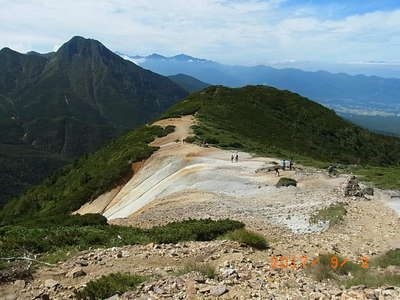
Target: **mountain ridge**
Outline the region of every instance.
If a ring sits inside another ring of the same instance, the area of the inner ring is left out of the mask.
[[[239,87],[249,85],[264,85],[271,86],[281,89],[291,90],[331,108],[336,109],[343,107],[368,111],[373,110],[384,111],[392,113],[400,113],[397,102],[400,97],[400,78],[385,78],[373,75],[350,75],[343,72],[313,71],[305,71],[298,68],[277,68],[263,65],[251,66],[227,65],[203,59],[179,61],[172,59],[154,59],[144,56],[136,61],[139,65],[167,76],[183,73],[213,85],[222,85],[230,87]]]
[[[46,155],[60,162],[59,166],[62,162],[76,158],[83,154],[96,150],[99,146],[129,129],[154,120],[168,107],[185,97],[188,93],[169,79],[163,76],[144,69],[131,62],[125,60],[108,49],[98,41],[76,36],[61,46],[56,53],[50,55],[22,54],[7,48],[0,52],[0,114],[3,118],[0,122],[0,147],[0,164],[4,170],[12,166],[15,171],[13,182],[21,182],[15,177],[19,168],[29,169],[36,158],[23,159],[25,153],[35,153],[44,159]],[[10,161],[7,144],[19,145],[12,162]],[[30,174],[32,182],[37,183],[31,169]],[[1,196],[0,205],[5,201]],[[41,178],[50,173],[44,173]],[[3,184],[12,184],[8,181]]]

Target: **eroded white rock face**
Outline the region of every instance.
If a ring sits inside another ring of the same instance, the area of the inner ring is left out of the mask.
[[[201,218],[213,216],[217,210],[219,215],[228,217],[235,215],[260,217],[274,224],[286,227],[297,233],[304,233],[321,232],[327,229],[329,224],[309,222],[310,216],[317,210],[342,200],[342,196],[334,192],[334,188],[342,184],[346,178],[330,178],[323,173],[302,171],[281,171],[281,176],[295,178],[298,182],[298,187],[278,188],[274,187],[279,178],[274,171],[268,171],[278,159],[262,157],[255,157],[247,153],[239,152],[239,162],[231,162],[232,151],[213,148],[207,148],[181,142],[184,138],[191,134],[191,127],[195,122],[193,118],[189,116],[181,119],[170,119],[160,121],[156,124],[163,126],[172,125],[176,126],[176,131],[168,136],[156,140],[151,144],[160,147],[141,167],[131,179],[123,186],[99,197],[91,203],[84,206],[80,211],[84,213],[88,211],[101,213],[110,220],[128,217],[147,210],[157,205],[180,201],[184,192],[186,201],[201,201],[205,195],[212,195],[215,200],[210,206],[210,211],[202,212]],[[258,170],[268,170],[263,173]]]
[[[161,199],[182,191],[200,191],[214,193],[223,196],[239,197],[262,196],[275,189],[275,187],[266,185],[261,176],[256,174],[255,170],[266,163],[266,159],[256,159],[245,153],[240,153],[242,160],[237,163],[232,163],[229,159],[229,152],[215,149],[198,149],[193,145],[182,146],[197,151],[197,156],[187,156],[195,153],[184,151],[183,155],[177,151],[176,155],[171,154],[169,149],[165,147],[153,157],[147,163],[121,190],[114,199],[111,207],[105,210],[104,215],[110,219],[126,217],[134,213],[153,201]],[[173,144],[170,148],[175,148]]]

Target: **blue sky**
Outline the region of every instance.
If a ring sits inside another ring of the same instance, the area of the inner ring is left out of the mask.
[[[354,15],[361,14],[369,13],[377,11],[389,11],[397,9],[400,7],[400,0],[343,0],[339,1],[331,0],[290,0],[282,3],[280,7],[294,8],[311,7],[315,8],[319,10],[321,14],[321,18],[339,19]]]
[[[400,0],[395,0],[248,0],[52,0],[0,0],[0,47],[9,47],[22,52],[31,50],[46,52],[54,50],[75,35],[98,39],[111,49],[133,55],[145,55],[155,52],[165,55],[173,55],[184,53],[225,63],[250,65],[286,61],[317,61],[336,62],[399,61],[400,45]]]

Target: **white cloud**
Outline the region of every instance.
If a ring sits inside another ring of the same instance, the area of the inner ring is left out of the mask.
[[[182,52],[192,55],[229,63],[252,64],[286,59],[340,61],[397,60],[400,46],[400,10],[373,13],[351,16],[341,20],[326,20],[315,10],[306,7],[295,10],[281,7],[282,0],[261,1],[257,0],[74,0],[67,1],[38,0],[0,0],[0,47],[7,46],[23,52],[31,50],[50,51],[76,34],[100,40],[111,49],[134,55],[158,52],[165,55],[174,55]]]

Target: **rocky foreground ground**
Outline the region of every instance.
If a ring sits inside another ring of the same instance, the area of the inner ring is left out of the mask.
[[[284,223],[275,222],[278,216],[270,216],[261,209],[256,214],[250,205],[245,209],[247,202],[222,204],[209,195],[204,195],[201,201],[193,201],[194,197],[189,197],[188,201],[174,201],[152,206],[127,219],[114,220],[115,222],[143,227],[158,225],[187,218],[210,217],[216,219],[228,217],[243,221],[248,228],[261,233],[269,240],[270,248],[262,251],[253,249],[232,241],[192,242],[162,245],[153,244],[128,246],[120,248],[102,249],[81,252],[75,257],[54,267],[42,267],[35,273],[33,281],[18,281],[0,288],[3,299],[73,299],[76,291],[84,287],[86,283],[108,273],[125,272],[148,276],[152,279],[139,286],[137,290],[125,293],[112,299],[272,299],[400,299],[400,287],[386,287],[371,289],[359,286],[348,289],[333,281],[318,282],[312,278],[312,266],[303,266],[301,256],[307,256],[311,261],[320,254],[334,253],[355,262],[359,262],[361,256],[371,258],[393,248],[399,239],[400,220],[394,211],[385,206],[378,191],[374,197],[344,197],[344,191],[334,187],[329,194],[313,194],[312,197],[325,197],[328,203],[345,203],[348,212],[342,222],[323,231],[307,233],[294,232]],[[215,267],[217,276],[211,280],[196,272],[178,275],[179,271],[188,263],[206,263]],[[274,257],[282,257],[295,258],[296,264],[283,268],[274,268]],[[284,206],[284,210],[279,212],[281,220],[297,212]],[[294,192],[295,198],[310,197],[293,188],[285,188],[290,192]],[[392,271],[400,273],[399,268]]]
[[[91,251],[85,251],[76,257],[53,268],[43,268],[36,273],[34,282],[17,281],[9,287],[10,295],[2,299],[73,299],[76,291],[83,287],[85,283],[106,274],[114,272],[129,272],[149,276],[153,278],[139,286],[138,290],[125,293],[112,299],[243,299],[400,299],[400,288],[390,287],[375,289],[370,289],[360,286],[346,290],[330,282],[315,282],[308,274],[312,266],[304,267],[299,266],[281,269],[273,269],[271,256],[280,254],[276,250],[256,251],[231,241],[215,241],[211,242],[194,242],[162,245],[128,246],[120,248],[102,249]],[[215,265],[218,276],[211,280],[196,272],[180,275],[173,275],[187,262],[207,263]],[[18,292],[12,296],[11,288]]]

